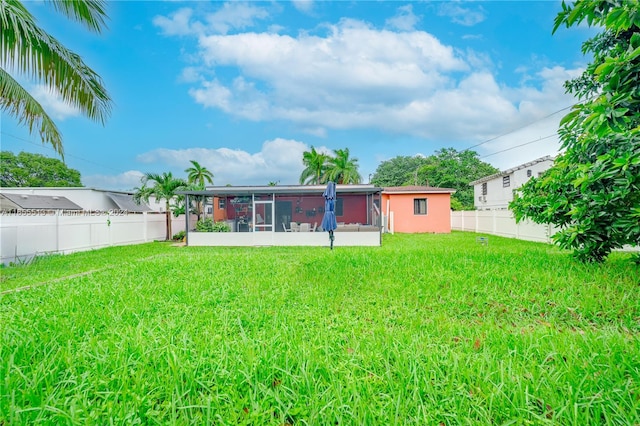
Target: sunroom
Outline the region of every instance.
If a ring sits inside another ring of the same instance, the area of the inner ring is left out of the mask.
[[[186,206],[195,200],[202,204],[204,199],[203,217],[211,219],[217,223],[224,222],[227,226],[216,226],[215,230],[222,230],[227,232],[196,232],[196,224],[186,214],[186,244],[190,246],[329,246],[328,232],[323,232],[321,225],[325,206],[323,194],[326,185],[292,185],[288,186],[228,186],[210,187],[201,191],[178,191],[177,194],[185,196]],[[336,185],[335,212],[338,224],[335,234],[334,246],[381,246],[381,219],[380,208],[382,188],[371,185]]]

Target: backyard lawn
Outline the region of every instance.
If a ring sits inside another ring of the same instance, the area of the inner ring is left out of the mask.
[[[274,247],[252,248],[177,247],[167,243],[154,243],[42,258],[30,264],[0,269],[0,425],[68,424],[285,425],[491,425],[495,424],[640,425],[640,268],[627,261],[629,254],[615,253],[604,266],[576,264],[568,253],[548,245],[489,236],[488,246],[477,243],[476,234],[456,232],[449,235],[385,235],[382,247],[340,247],[340,234],[333,252],[326,247]]]

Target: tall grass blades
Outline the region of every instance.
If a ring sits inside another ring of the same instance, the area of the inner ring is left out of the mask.
[[[581,265],[553,246],[493,237],[489,245],[477,244],[475,234],[455,232],[449,235],[385,235],[382,248],[277,247],[247,248],[176,247],[157,243],[45,258],[31,265],[3,269],[0,284],[0,425],[62,424],[289,425],[437,424],[452,425],[505,424],[640,425],[640,271],[618,253],[603,265]]]

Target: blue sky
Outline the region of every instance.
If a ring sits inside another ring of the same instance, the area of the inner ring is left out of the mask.
[[[575,100],[564,92],[563,82],[580,74],[588,62],[579,49],[595,30],[584,27],[560,30],[552,36],[553,21],[561,6],[559,1],[426,2],[414,1],[321,1],[265,2],[109,1],[109,29],[97,36],[55,14],[45,2],[26,2],[39,23],[101,75],[114,102],[112,114],[104,126],[83,117],[33,82],[23,80],[26,87],[42,102],[63,133],[66,164],[80,171],[84,185],[107,189],[130,189],[140,185],[141,173],[170,171],[181,178],[192,159],[212,170],[215,184],[296,184],[302,168],[302,153],[312,146],[325,151],[346,148],[357,158],[365,184],[380,162],[401,155],[429,155],[442,147],[473,148],[487,162],[503,170],[558,151],[557,124]],[[5,114],[1,115],[2,150],[35,152],[54,157],[55,153]]]

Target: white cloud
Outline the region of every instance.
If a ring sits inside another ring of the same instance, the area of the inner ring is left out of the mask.
[[[190,93],[197,102],[238,116],[255,120],[288,119],[305,127],[340,128],[359,127],[373,124],[377,128],[378,112],[397,108],[411,101],[414,96],[432,94],[437,88],[454,84],[445,72],[465,71],[469,66],[452,48],[441,44],[432,36],[423,32],[397,33],[385,30],[377,31],[358,21],[344,20],[338,25],[329,27],[330,35],[326,37],[303,35],[296,38],[286,35],[263,33],[246,33],[227,36],[207,36],[199,39],[203,63],[213,68],[217,66],[237,66],[241,75],[226,83],[218,79],[203,82],[200,87],[190,89]]]
[[[393,17],[386,20],[386,27],[397,29],[403,31],[407,31],[414,30],[415,26],[419,22],[420,18],[413,13],[412,5],[409,4],[398,8],[397,14]]]
[[[312,0],[292,0],[292,3],[295,8],[301,12],[308,14],[313,10],[314,5],[314,1]]]
[[[41,105],[49,116],[57,120],[63,120],[70,117],[75,117],[81,115],[80,111],[63,100],[60,94],[43,85],[36,85],[31,88],[30,93]]]
[[[182,36],[197,33],[199,32],[197,28],[192,27],[191,18],[194,12],[189,8],[182,8],[170,15],[170,17],[158,16],[154,17],[153,24],[161,28],[164,35],[178,35]]]
[[[253,26],[256,20],[268,18],[268,13],[265,9],[257,7],[253,4],[238,2],[224,3],[221,9],[214,13],[207,15],[206,19],[208,28],[218,33],[225,34],[232,29],[243,29]]]
[[[174,175],[179,176],[181,171],[190,166],[189,160],[197,159],[200,164],[208,168],[214,175],[214,184],[219,185],[231,184],[236,185],[265,185],[272,181],[278,181],[282,184],[296,184],[303,169],[302,158],[303,152],[310,149],[309,145],[298,141],[278,138],[263,143],[261,150],[255,153],[251,153],[240,149],[220,148],[190,148],[177,150],[161,148],[139,155],[136,160],[145,163],[157,163],[175,169]],[[323,146],[317,149],[326,150]]]
[[[450,17],[452,22],[458,24],[465,26],[473,26],[485,20],[485,11],[482,6],[478,6],[475,8],[467,7],[463,7],[453,2],[444,2],[439,6],[438,15]]]
[[[243,32],[235,34],[198,34],[196,55],[200,58],[199,69],[203,71],[188,91],[194,100],[205,107],[218,109],[230,115],[254,121],[284,120],[313,135],[327,137],[331,129],[375,129],[397,134],[469,146],[519,128],[573,103],[573,98],[564,93],[563,82],[579,74],[582,69],[544,68],[537,72],[531,70],[518,85],[507,85],[497,79],[492,58],[488,53],[455,48],[445,44],[427,32],[413,29],[414,20],[393,20],[400,17],[416,19],[409,4],[398,9],[398,14],[388,20],[386,29],[378,29],[363,21],[348,19],[322,26],[324,34],[301,32],[295,36],[266,32]],[[470,25],[482,21],[485,13],[481,6],[466,9],[457,4],[443,4],[438,10],[460,23]],[[500,142],[481,146],[485,153],[502,149]],[[549,126],[543,137],[557,129],[557,124]],[[390,31],[392,25],[406,29],[402,32]],[[517,138],[540,137],[523,133]],[[203,77],[207,72],[216,78]]]
[[[195,19],[193,9],[189,8],[182,8],[172,14],[168,17],[162,16],[156,16],[153,20],[153,24],[160,28],[164,34],[169,36],[174,35],[182,36],[198,34],[198,35],[211,34],[227,34],[229,31],[243,29],[252,27],[258,19],[259,20],[268,18],[269,14],[266,10],[249,3],[237,2],[232,2],[228,3],[223,3],[220,9],[213,13],[206,13],[202,20]]]
[[[123,190],[131,190],[142,185],[141,178],[145,175],[141,171],[135,170],[130,170],[117,175],[88,175],[82,177],[82,181],[85,186],[100,189]]]

